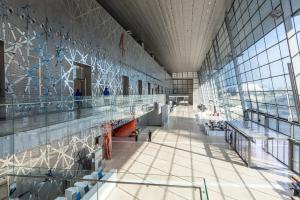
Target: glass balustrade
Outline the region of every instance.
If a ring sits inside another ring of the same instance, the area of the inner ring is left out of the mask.
[[[115,96],[91,98],[92,97],[82,97],[78,99],[72,97],[68,97],[60,99],[45,98],[41,98],[33,100],[28,99],[26,100],[10,99],[8,98],[0,100],[0,124],[1,128],[0,132],[0,136],[10,135],[11,134],[31,130],[78,119],[96,116],[103,121],[116,120],[121,119],[124,117],[133,116],[137,117],[146,112],[152,107],[154,102],[165,104],[165,95],[130,95],[128,96]]]
[[[111,124],[117,121],[130,121],[133,117],[137,118],[142,115],[153,110],[153,106],[155,102],[165,104],[165,95],[131,95],[129,96],[116,96],[93,98],[82,98],[74,100],[74,98],[66,98],[62,100],[50,99],[27,100],[22,101],[14,99],[7,99],[0,101],[1,116],[0,121],[0,175],[5,174],[7,167],[24,167],[35,168],[37,167],[57,169],[74,169],[79,159],[84,155],[89,154],[101,147],[101,141],[96,142],[95,138],[102,139],[102,135],[105,131],[103,125],[107,123]]]
[[[237,128],[229,123],[226,123],[225,134],[225,141],[229,143],[231,147],[235,150],[242,160],[249,166],[251,166],[251,142],[253,142],[253,138],[252,138],[244,133],[244,131],[242,131]]]
[[[40,199],[42,194],[43,199],[53,199],[66,196],[66,190],[70,191],[75,187],[79,188],[83,186],[84,190],[80,191],[81,195],[81,199],[103,199],[107,198],[114,199],[116,193],[120,194],[120,191],[126,191],[128,197],[133,196],[144,200],[146,194],[154,194],[158,197],[176,199],[190,199],[209,200],[209,196],[207,190],[206,179],[199,177],[179,176],[163,174],[150,174],[123,172],[115,170],[103,171],[101,178],[96,176],[94,172],[81,170],[81,173],[86,174],[81,176],[77,176],[76,172],[68,170],[52,170],[41,168],[16,168],[13,169],[14,173],[8,173],[6,176],[8,184],[8,196],[11,198],[16,198],[22,196],[27,196],[32,199]]]

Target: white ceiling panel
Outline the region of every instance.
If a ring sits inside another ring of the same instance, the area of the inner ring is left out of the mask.
[[[132,31],[136,39],[144,41],[145,47],[148,51],[153,53],[160,64],[166,68],[169,72],[198,71],[205,56],[211,44],[211,40],[216,34],[223,21],[226,8],[230,4],[230,0],[97,0],[125,29]]]

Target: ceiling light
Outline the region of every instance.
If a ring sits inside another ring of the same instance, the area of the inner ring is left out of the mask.
[[[280,17],[283,13],[281,10],[275,10],[277,9],[273,10],[272,11],[270,14],[271,17],[276,19]]]
[[[132,31],[130,30],[125,31],[128,33],[126,34],[132,35]]]

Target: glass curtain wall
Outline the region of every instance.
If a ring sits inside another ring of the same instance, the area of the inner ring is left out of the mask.
[[[298,96],[300,93],[300,1],[294,0],[292,0],[291,3],[291,18],[286,19],[286,27],[290,48],[290,52],[292,59],[292,64],[298,90]]]
[[[299,162],[300,158],[299,153],[299,145],[300,133],[299,118],[300,70],[300,0],[235,0],[226,15],[224,22],[215,38],[212,42],[212,45],[202,65],[199,75],[200,85],[202,93],[202,99],[208,99],[220,108],[218,112],[226,114],[227,120],[236,119],[242,119],[244,110],[251,120],[267,127],[273,129],[291,137],[291,148],[289,151],[287,141],[274,141],[269,146],[269,152],[281,161],[288,164],[288,155],[291,156],[292,169],[297,172],[300,172]],[[213,95],[215,90],[218,95]],[[206,104],[207,100],[202,103]]]
[[[285,28],[287,35],[287,39],[288,41],[291,59],[290,69],[290,73],[292,74],[291,78],[294,88],[294,95],[297,97],[296,100],[299,109],[300,79],[300,1],[296,0],[291,0],[284,3],[282,2],[283,11],[285,15]],[[291,126],[291,128],[293,138],[290,142],[290,153],[292,158],[291,167],[294,171],[300,173],[300,167],[299,162],[300,158],[299,149],[300,130],[299,126]]]
[[[253,0],[247,5],[243,5],[248,2],[244,0],[239,5],[235,2],[234,8],[238,11],[229,19],[233,37],[233,44],[238,56],[237,62],[240,74],[244,98],[249,109],[262,113],[266,113],[270,115],[292,121],[297,121],[297,117],[294,98],[289,74],[288,65],[291,61],[290,59],[288,46],[284,24],[282,15],[275,15],[269,14],[275,10],[282,14],[280,1],[259,1]],[[229,12],[234,12],[233,8]]]
[[[235,69],[229,41],[229,36],[227,30],[226,24],[223,23],[211,48],[207,55],[205,60],[199,73],[199,77],[202,84],[202,91],[206,91],[202,96],[208,96],[209,101],[213,103],[217,107],[216,110],[225,115],[228,119],[242,119],[243,115],[243,111],[241,103]],[[206,102],[202,102],[205,104]]]
[[[210,74],[215,70],[219,71],[210,79],[218,79],[222,80],[222,88],[223,96],[228,98],[228,102],[222,104],[229,111],[228,118],[240,118],[243,114],[243,110],[241,104],[241,99],[243,99],[245,104],[245,108],[257,113],[261,113],[288,121],[298,121],[294,96],[289,73],[289,66],[292,61],[289,51],[289,47],[287,35],[285,28],[282,6],[280,0],[267,0],[263,1],[255,0],[235,0],[226,16],[226,21],[220,29],[214,41],[212,42],[213,56],[210,49],[207,57],[202,66],[207,71],[206,63],[210,63],[210,72],[205,72],[200,75],[200,80],[204,74]],[[299,41],[297,37],[300,37],[299,29],[295,28],[293,41],[295,52],[292,56],[296,55],[293,61],[300,64],[299,51]],[[296,11],[295,17],[293,18],[295,27],[299,18]],[[300,70],[296,69],[295,74],[300,77]],[[237,80],[240,80],[240,94],[239,92]],[[220,102],[223,100],[218,99],[213,102]],[[229,31],[231,37],[228,36]],[[242,93],[242,98],[239,98]]]
[[[203,101],[202,103],[207,106],[207,108],[211,111],[213,111],[216,98],[215,100],[213,93],[213,88],[211,84],[211,76],[210,63],[209,65],[208,60],[207,58],[204,62],[202,67],[203,71],[200,71],[199,74],[199,78],[201,93]]]
[[[294,79],[295,87],[295,95],[299,97],[300,91],[300,1],[294,0],[292,0],[289,5],[291,7],[285,8],[288,6],[283,6],[284,10],[284,12],[290,12],[290,17],[286,17],[285,21],[286,27],[287,36],[289,44],[290,49],[291,61],[291,70],[295,76],[291,79]],[[300,138],[300,133],[299,128],[295,129],[294,130],[294,134],[295,138],[299,140]],[[299,103],[298,106],[299,108]]]

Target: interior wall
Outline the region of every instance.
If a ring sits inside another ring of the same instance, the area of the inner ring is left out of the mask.
[[[41,1],[35,0],[11,0],[2,2],[1,8],[0,21],[2,28],[0,39],[4,41],[6,75],[5,82],[6,96],[11,96],[30,99],[40,97],[48,97],[59,98],[67,96],[73,96],[74,90],[75,62],[91,66],[92,70],[92,96],[101,96],[104,88],[108,87],[111,94],[122,94],[121,76],[125,75],[130,77],[130,94],[137,94],[137,80],[143,80],[145,86],[148,81],[154,84],[166,85],[165,79],[168,75],[126,32],[95,0],[45,0]],[[147,88],[143,88],[143,93],[147,94]]]

